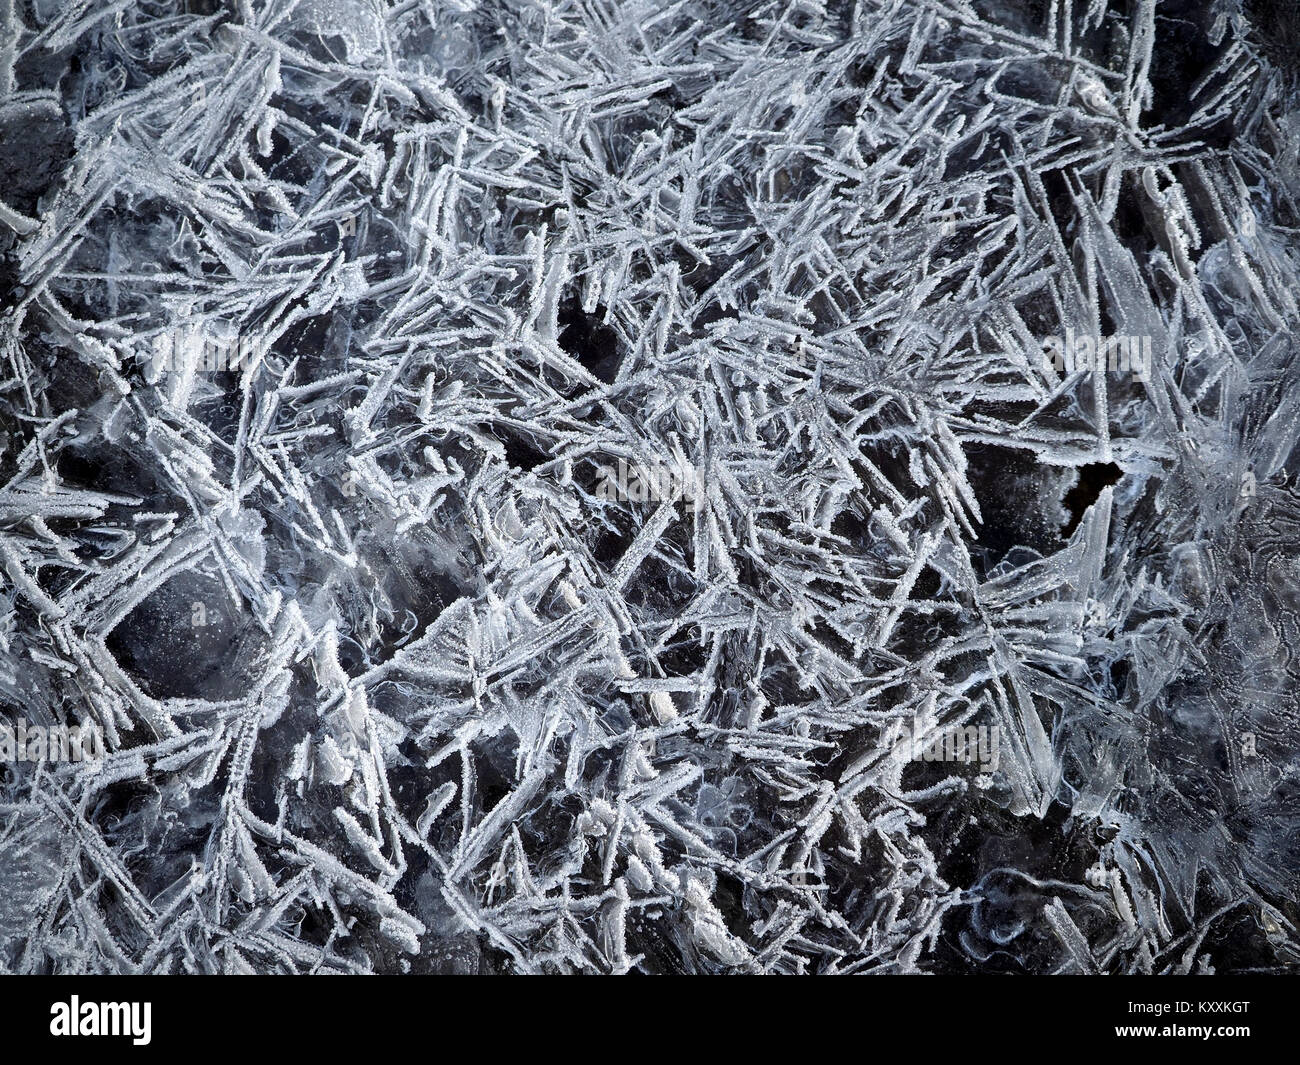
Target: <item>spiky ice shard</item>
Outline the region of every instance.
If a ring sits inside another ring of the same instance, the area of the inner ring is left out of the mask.
[[[0,324],[0,702],[13,728],[76,725],[103,733],[103,758],[11,760],[0,769],[0,966],[13,972],[1181,972],[1297,969],[1300,778],[1295,650],[1300,644],[1296,474],[1300,105],[1295,74],[1259,52],[1295,29],[1254,1],[810,0],[788,2],[97,2],[29,0],[0,8],[0,289],[9,299]]]

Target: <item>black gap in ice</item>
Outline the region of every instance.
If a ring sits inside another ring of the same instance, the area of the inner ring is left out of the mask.
[[[584,313],[577,298],[570,298],[563,303],[558,313],[557,323],[561,330],[558,337],[559,346],[596,377],[608,384],[614,381],[621,361],[618,350],[618,338],[614,329],[603,322],[606,308],[598,305],[591,314]]]
[[[1099,497],[1102,490],[1106,487],[1115,485],[1122,476],[1122,470],[1112,462],[1090,463],[1080,467],[1076,484],[1067,494],[1063,503],[1071,516],[1062,530],[1063,537],[1069,537],[1077,527],[1086,511]]]

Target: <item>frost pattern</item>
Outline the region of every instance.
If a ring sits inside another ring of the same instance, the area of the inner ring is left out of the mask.
[[[0,291],[10,293],[0,328],[0,698],[8,718],[103,727],[103,762],[0,767],[0,967],[14,972],[1176,972],[1298,969],[1300,810],[1296,661],[1300,624],[1296,458],[1300,105],[1293,74],[1262,59],[1236,0],[1157,5],[1153,0],[754,0],[267,0],[29,0],[0,7]],[[1150,337],[1150,378],[1056,371],[1039,356],[1041,339],[1067,333]],[[994,725],[1003,744],[997,771],[906,759],[898,735]],[[598,483],[618,464],[699,471],[699,493],[613,498]],[[248,359],[213,370],[203,337],[239,336]]]

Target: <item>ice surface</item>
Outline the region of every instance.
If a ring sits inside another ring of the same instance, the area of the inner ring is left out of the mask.
[[[0,701],[5,720],[102,727],[102,762],[0,765],[0,970],[19,972],[1296,972],[1300,910],[1298,358],[1300,115],[1295,71],[1237,4],[1018,0],[627,0],[97,4],[40,0],[0,26]],[[1045,338],[1147,338],[1150,374],[1057,368],[1042,356]],[[908,742],[971,727],[999,738],[997,765],[912,759]]]

